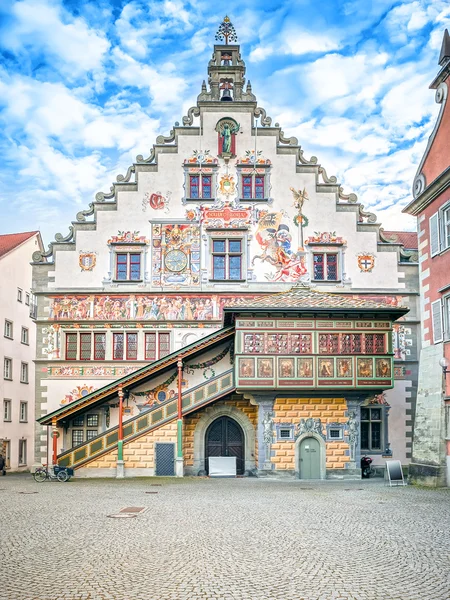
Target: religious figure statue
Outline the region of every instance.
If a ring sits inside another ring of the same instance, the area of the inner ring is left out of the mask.
[[[232,135],[238,132],[241,126],[238,124],[232,127],[227,123],[225,123],[222,130],[221,134],[222,140],[222,153],[231,153]]]
[[[263,425],[264,429],[263,435],[264,443],[269,446],[272,442],[273,434],[273,413],[269,411],[265,413],[263,421]]]

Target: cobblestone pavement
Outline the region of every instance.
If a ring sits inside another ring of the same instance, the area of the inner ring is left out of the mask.
[[[384,487],[382,481],[322,482],[283,481],[266,479],[214,480],[198,479],[73,480],[68,483],[51,482],[35,483],[29,475],[10,475],[0,479],[0,600],[186,600],[214,599],[233,600],[350,600],[448,600],[450,596],[450,490]],[[133,519],[111,519],[107,515],[132,506],[148,509]]]

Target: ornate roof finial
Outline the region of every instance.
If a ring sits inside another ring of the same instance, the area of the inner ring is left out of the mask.
[[[228,16],[225,17],[218,30],[215,37],[215,41],[224,41],[227,46],[229,42],[237,42],[237,35],[235,29]]]

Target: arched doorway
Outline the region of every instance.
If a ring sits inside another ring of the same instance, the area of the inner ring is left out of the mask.
[[[228,416],[222,416],[213,421],[207,429],[205,439],[205,466],[207,473],[209,472],[208,457],[211,456],[223,457],[230,456],[236,456],[237,475],[243,475],[245,467],[244,433],[239,424],[232,418]]]
[[[303,439],[300,445],[299,454],[300,458],[299,475],[301,479],[321,479],[321,460],[320,446],[318,440],[312,436],[308,436]]]

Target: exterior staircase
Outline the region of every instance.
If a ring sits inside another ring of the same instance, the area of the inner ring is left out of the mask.
[[[177,419],[177,399],[162,404],[158,404],[123,423],[123,441],[124,445],[168,423]],[[183,416],[217,400],[235,390],[233,368],[189,390],[182,394],[182,406]],[[89,441],[58,455],[58,466],[65,467],[78,468],[118,447],[118,426],[111,428]]]

